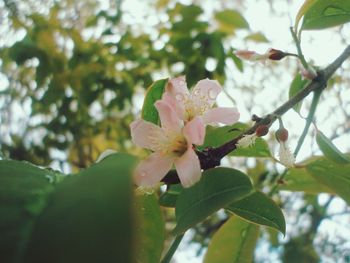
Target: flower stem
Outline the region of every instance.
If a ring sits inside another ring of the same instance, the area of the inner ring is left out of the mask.
[[[174,240],[166,254],[163,258],[160,263],[169,263],[177,249],[182,240],[182,239],[184,236],[184,234],[183,234],[176,236]]]

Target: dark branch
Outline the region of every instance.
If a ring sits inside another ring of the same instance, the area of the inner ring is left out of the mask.
[[[202,170],[206,170],[218,166],[222,158],[231,152],[236,149],[236,144],[244,135],[253,134],[260,125],[266,125],[271,126],[277,118],[284,114],[299,102],[308,96],[312,92],[318,90],[322,91],[326,86],[328,81],[334,73],[350,55],[350,44],[343,52],[342,54],[323,70],[317,72],[317,77],[308,85],[302,90],[271,113],[262,118],[257,119],[254,125],[234,139],[216,148],[208,148],[203,151],[198,151],[197,154],[199,158]],[[164,177],[162,181],[167,184],[175,184],[180,182],[176,172],[175,171],[171,171]]]

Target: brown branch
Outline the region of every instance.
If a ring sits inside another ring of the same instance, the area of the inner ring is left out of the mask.
[[[308,96],[312,92],[318,90],[322,91],[326,86],[328,81],[334,73],[350,55],[350,44],[342,53],[342,54],[323,70],[317,72],[317,77],[313,79],[311,83],[293,97],[280,106],[274,111],[262,118],[258,118],[253,126],[232,140],[218,147],[214,148],[209,147],[202,151],[198,151],[197,154],[199,158],[202,170],[206,170],[218,166],[222,158],[231,152],[236,149],[236,145],[239,140],[246,135],[255,133],[257,128],[261,125],[266,125],[271,126],[277,118],[284,114],[299,102]],[[164,177],[162,181],[167,184],[175,184],[180,182],[178,177],[175,171],[171,171]]]

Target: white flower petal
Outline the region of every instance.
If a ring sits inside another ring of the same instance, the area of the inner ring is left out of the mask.
[[[205,104],[205,103],[209,105],[211,108],[214,103],[218,95],[221,91],[222,89],[218,81],[214,80],[204,79],[205,80],[200,80],[193,89],[191,93],[191,96],[193,100],[196,105]]]
[[[159,142],[160,140],[164,140],[164,131],[158,126],[150,122],[145,121],[141,119],[135,121],[130,124],[131,132],[131,136],[132,140],[137,146],[155,151],[159,146]]]
[[[280,146],[279,152],[279,156],[281,164],[282,164],[287,167],[290,168],[290,167],[294,167],[295,159],[295,158],[288,146],[284,143],[281,143]]]
[[[257,139],[256,133],[252,134],[245,135],[237,142],[236,147],[239,148],[245,148],[250,147],[255,144],[255,140]]]

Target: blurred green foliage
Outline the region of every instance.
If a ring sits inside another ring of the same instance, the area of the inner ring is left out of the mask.
[[[204,78],[214,78],[223,83],[226,77],[225,68],[227,60],[234,59],[236,64],[240,61],[232,54],[233,48],[225,43],[225,39],[233,37],[235,30],[249,27],[244,18],[235,10],[221,11],[203,20],[204,10],[198,5],[186,5],[178,3],[170,5],[159,0],[157,12],[167,18],[159,21],[152,35],[145,30],[137,30],[124,19],[120,1],[115,4],[109,3],[110,9],[105,10],[97,3],[89,1],[88,13],[74,11],[80,17],[68,16],[78,4],[67,0],[49,4],[40,12],[29,10],[24,14],[20,14],[15,2],[7,1],[9,22],[15,32],[21,32],[24,36],[18,41],[0,49],[1,72],[7,77],[9,84],[3,95],[9,98],[10,104],[16,101],[29,101],[31,109],[27,113],[29,119],[36,119],[35,123],[31,122],[20,133],[11,131],[9,140],[1,142],[1,150],[4,155],[14,159],[24,159],[37,164],[47,165],[53,160],[52,151],[57,150],[68,152],[70,163],[77,167],[86,167],[104,150],[99,147],[103,139],[116,142],[113,146],[119,151],[128,147],[124,140],[128,138],[128,125],[132,119],[133,95],[139,87],[147,88],[159,74],[168,76],[187,75],[187,82],[191,85]],[[29,139],[29,134],[37,134],[41,130],[39,143]],[[6,112],[10,105],[2,106],[2,113]],[[99,136],[99,140],[94,139]]]

